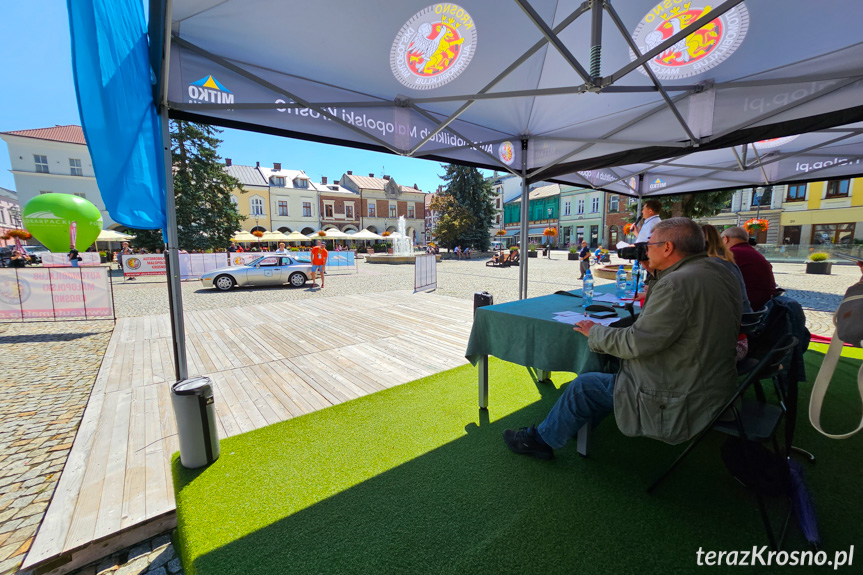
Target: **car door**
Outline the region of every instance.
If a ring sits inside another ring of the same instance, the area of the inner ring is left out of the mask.
[[[281,258],[277,256],[270,256],[264,258],[247,272],[248,283],[254,285],[280,285],[282,282],[282,273]]]

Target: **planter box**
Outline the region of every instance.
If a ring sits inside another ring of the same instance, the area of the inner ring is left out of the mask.
[[[529,251],[528,253],[528,257],[532,258],[536,258],[538,255],[539,254],[535,251]]]
[[[806,263],[806,273],[811,274],[830,275],[832,268],[832,263],[824,261],[818,262],[813,262],[811,261]]]
[[[568,260],[571,261],[577,261],[579,258],[578,253],[569,253],[568,256]]]

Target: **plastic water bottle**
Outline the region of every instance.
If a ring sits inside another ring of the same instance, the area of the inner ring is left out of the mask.
[[[627,281],[627,275],[624,266],[620,265],[616,275],[616,296],[618,299],[626,297]]]
[[[626,298],[634,298],[637,291],[638,278],[639,270],[639,264],[636,260],[632,266],[630,275],[630,279],[627,283],[626,292]]]
[[[583,299],[585,308],[593,303],[594,287],[594,280],[589,268],[586,273],[585,277],[583,281]]]

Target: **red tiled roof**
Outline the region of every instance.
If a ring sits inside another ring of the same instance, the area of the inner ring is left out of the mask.
[[[68,125],[62,126],[58,125],[50,128],[35,129],[4,132],[4,134],[46,140],[78,144],[86,145],[86,141],[84,135],[82,127],[77,125]]]

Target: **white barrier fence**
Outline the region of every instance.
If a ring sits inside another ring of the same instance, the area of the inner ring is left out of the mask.
[[[420,255],[415,258],[415,291],[428,290],[435,290],[437,286],[436,266],[437,256],[433,254]]]
[[[81,319],[114,319],[112,287],[108,267],[67,268],[0,268],[0,321],[52,320]]]
[[[180,280],[190,280],[199,279],[203,274],[216,269],[231,266],[245,265],[262,256],[278,255],[273,252],[237,252],[223,253],[193,254],[179,254]],[[137,254],[121,256],[123,275],[127,277],[166,275],[164,255],[158,254]],[[355,267],[356,263],[354,251],[329,251],[326,268]],[[295,252],[291,251],[285,254],[300,260],[311,261],[311,252]]]
[[[43,267],[72,267],[67,253],[60,253],[46,252],[40,255]],[[100,253],[96,252],[83,252],[78,255],[81,259],[78,266],[84,266],[88,267],[101,265]]]

